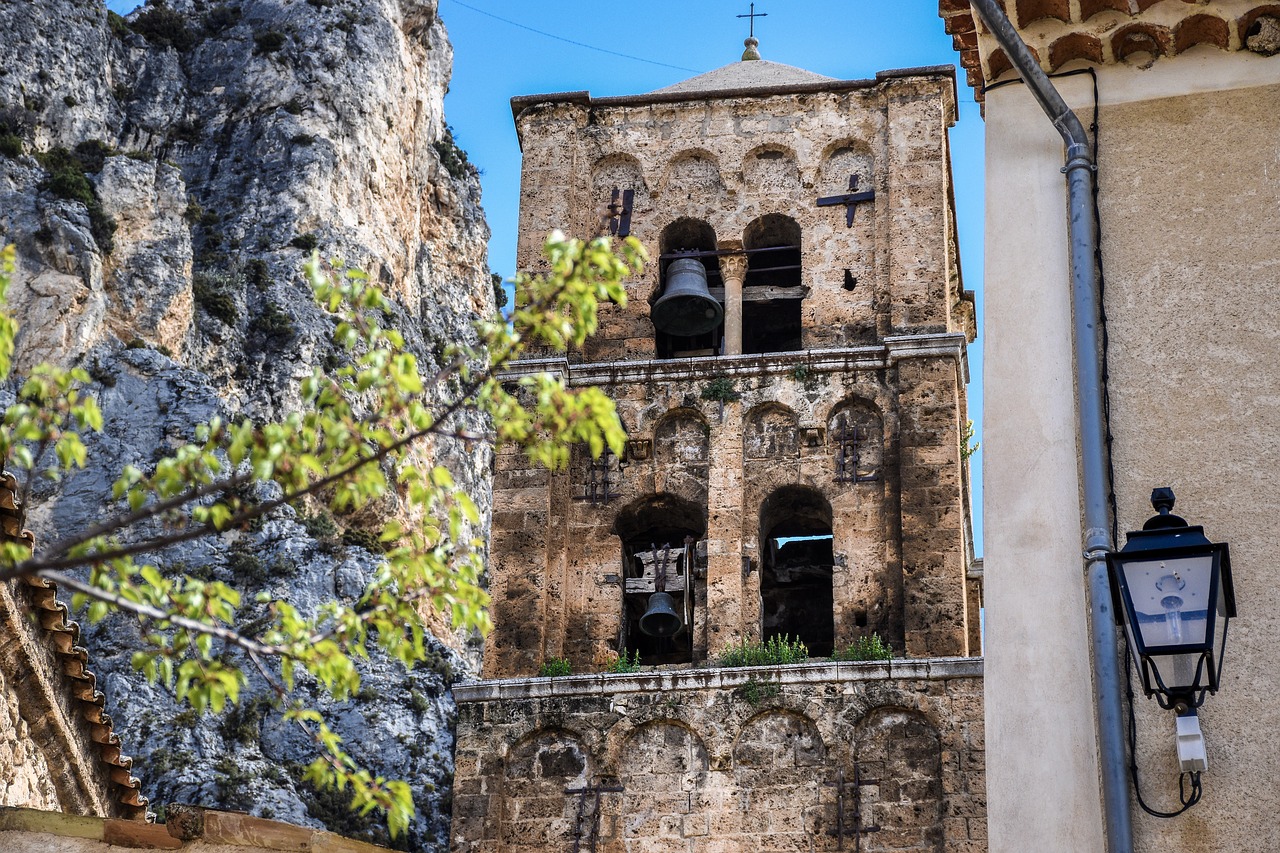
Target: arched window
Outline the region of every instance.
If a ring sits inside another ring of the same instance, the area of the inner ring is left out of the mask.
[[[786,486],[772,493],[761,505],[760,524],[762,631],[764,640],[783,635],[803,640],[814,657],[831,655],[834,643],[833,586],[834,553],[831,505],[818,491],[805,486]]]
[[[695,565],[698,560],[696,543],[706,532],[705,510],[692,502],[670,494],[657,494],[638,499],[619,511],[613,527],[622,544],[624,593],[620,652],[639,655],[644,665],[691,662],[695,598]],[[658,586],[657,576],[663,574],[665,591],[672,597],[672,606],[680,616],[683,626],[673,637],[653,637],[641,630],[641,621]]]
[[[723,291],[718,258],[713,254],[717,247],[715,231],[708,223],[696,219],[682,218],[663,228],[660,240],[660,279],[664,293],[669,282],[668,273],[672,263],[683,255],[695,257],[701,262],[706,273],[708,288],[716,288],[720,293],[719,300],[723,301]],[[718,326],[710,331],[692,336],[673,335],[655,327],[655,342],[657,357],[662,359],[685,356],[720,354],[724,330],[722,320]],[[654,302],[661,297],[660,293],[655,296]]]
[[[801,259],[801,233],[798,224],[790,218],[779,214],[768,214],[753,221],[744,232],[743,245],[747,252],[747,267],[743,285],[742,349],[744,353],[759,353],[794,351],[802,349],[801,308],[803,297]]]

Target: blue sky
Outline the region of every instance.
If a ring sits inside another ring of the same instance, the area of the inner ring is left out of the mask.
[[[738,60],[747,31],[748,2],[740,0],[644,0],[627,4],[608,0],[439,0],[439,9],[454,48],[454,71],[445,111],[458,143],[481,170],[485,211],[491,228],[490,267],[506,277],[514,272],[520,165],[520,155],[509,106],[511,96],[585,89],[598,96],[643,93]],[[879,70],[956,63],[958,57],[937,13],[937,0],[757,0],[756,34],[763,58],[843,79],[870,78]],[[977,292],[981,319],[983,156],[983,128],[978,107],[960,73],[959,121],[951,132],[956,202],[965,286]],[[969,408],[981,438],[981,337],[969,351]],[[975,537],[981,554],[981,451],[972,461],[975,484]],[[110,0],[109,7],[124,14],[138,5],[130,0]]]

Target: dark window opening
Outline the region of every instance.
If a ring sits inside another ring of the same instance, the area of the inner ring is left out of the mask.
[[[681,219],[669,225],[663,230],[660,241],[660,280],[664,292],[668,283],[668,269],[680,253],[715,252],[717,245],[714,230],[706,222],[690,219]],[[691,336],[674,335],[655,328],[656,356],[661,359],[702,355],[715,355],[721,352],[724,329],[722,320],[717,327],[707,332]],[[720,274],[718,258],[714,256],[698,257],[705,270],[709,292],[723,303],[723,285]],[[661,291],[654,301],[661,297]]]
[[[818,492],[804,487],[788,487],[775,492],[761,507],[762,569],[760,575],[763,639],[784,635],[802,640],[813,657],[830,656],[834,646],[833,541],[830,505]]]
[[[619,654],[639,654],[642,665],[691,663],[698,562],[696,542],[705,532],[704,512],[695,504],[673,496],[664,495],[646,499],[620,512],[614,528],[622,543],[623,579],[623,610],[619,644]],[[665,591],[671,598],[671,607],[679,616],[682,626],[672,637],[655,637],[641,630],[641,621],[653,603],[653,595],[657,589],[656,574],[663,572]]]
[[[744,234],[744,247],[750,250],[743,286],[743,353],[759,353],[795,351],[802,349],[802,273],[801,236],[799,226],[790,218],[775,214],[770,214],[753,221]]]

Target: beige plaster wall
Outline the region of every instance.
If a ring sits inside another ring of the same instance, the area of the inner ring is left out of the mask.
[[[1270,690],[1278,664],[1277,592],[1269,577],[1277,544],[1272,481],[1280,459],[1280,378],[1275,369],[1280,309],[1275,215],[1280,208],[1280,59],[1196,49],[1148,67],[1108,67],[1098,70],[1101,97],[1099,181],[1110,339],[1111,398],[1120,530],[1136,528],[1150,515],[1150,488],[1173,485],[1180,513],[1232,546],[1241,616],[1231,629],[1222,693],[1208,699],[1201,716],[1210,755],[1203,803],[1178,820],[1156,820],[1132,806],[1137,851],[1275,850],[1280,841],[1273,810],[1258,799],[1280,773],[1280,743],[1270,736],[1280,721]],[[1021,85],[988,93],[986,444],[985,458],[988,776],[992,851],[1102,850],[1078,516],[1076,457],[1061,144]],[[1143,795],[1159,809],[1176,805],[1177,788],[1172,716],[1139,697],[1137,726]],[[1060,90],[1078,110],[1092,105],[1088,77],[1059,80]]]

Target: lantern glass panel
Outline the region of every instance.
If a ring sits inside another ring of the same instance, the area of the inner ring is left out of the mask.
[[[1158,649],[1173,651],[1173,647],[1187,647],[1205,650],[1211,649],[1213,620],[1209,612],[1215,561],[1213,553],[1162,559],[1129,559],[1123,561],[1122,566],[1141,643],[1149,654]],[[1177,655],[1191,662],[1180,661],[1169,667],[1161,666],[1161,674],[1170,686],[1169,677],[1182,684],[1180,675],[1185,672],[1187,678],[1194,678],[1198,655]]]

